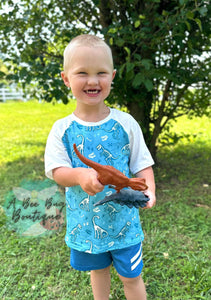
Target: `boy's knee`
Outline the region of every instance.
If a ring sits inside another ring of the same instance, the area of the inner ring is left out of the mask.
[[[142,278],[141,277],[141,276],[136,277],[134,278],[130,278],[124,277],[119,274],[119,277],[123,284],[128,286],[131,285],[135,285],[141,283],[139,282],[143,282]]]
[[[99,274],[105,274],[110,273],[110,266],[107,267],[103,269],[93,270],[90,272],[92,273],[101,275]]]
[[[132,299],[145,300],[147,299],[145,286],[143,281],[141,275],[137,277],[133,278],[127,278],[120,275],[119,276],[120,278],[122,282],[123,282],[125,295],[127,299]]]

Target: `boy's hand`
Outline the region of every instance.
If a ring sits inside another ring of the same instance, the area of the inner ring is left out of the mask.
[[[60,185],[64,186],[65,187],[69,187],[73,186],[80,185],[81,187],[88,195],[93,196],[97,193],[103,191],[104,187],[99,181],[97,177],[98,177],[98,173],[93,169],[80,167],[76,168],[62,167],[58,167],[53,170],[53,177],[56,182]]]
[[[98,175],[98,173],[93,169],[91,169],[83,168],[80,175],[80,185],[81,187],[88,195],[93,196],[97,193],[103,191],[104,187],[99,181],[97,177]]]
[[[150,200],[148,201],[147,202],[145,207],[144,208],[144,209],[151,208],[156,204],[156,198],[155,194],[151,191],[149,190],[147,190],[143,192],[146,196],[148,196]]]
[[[136,177],[143,178],[145,178],[148,189],[145,191],[143,191],[144,194],[149,197],[150,200],[148,201],[147,202],[145,209],[150,208],[151,208],[156,204],[155,187],[154,175],[152,167],[148,167],[137,173],[136,172]]]

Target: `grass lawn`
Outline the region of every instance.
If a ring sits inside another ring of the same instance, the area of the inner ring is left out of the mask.
[[[211,161],[210,157],[211,143],[210,121],[206,118],[195,118],[191,120],[184,117],[171,126],[173,131],[194,134],[189,140],[182,138],[176,146],[159,148],[158,157],[158,162],[155,169],[155,174],[157,186],[157,204],[153,209],[141,211],[140,213],[145,236],[144,247],[144,262],[143,277],[147,287],[148,300],[178,300],[211,299],[211,258],[210,251],[211,247],[210,180]],[[89,300],[93,299],[90,285],[89,272],[79,272],[72,269],[69,264],[69,250],[64,242],[65,228],[60,232],[51,236],[36,238],[23,238],[7,228],[5,215],[1,207],[0,212],[0,261],[1,265],[0,286],[0,299],[11,300],[25,299],[60,300]],[[55,120],[70,114],[74,108],[74,102],[69,105],[28,102],[27,103],[9,102],[0,104],[0,136],[1,140],[0,157],[0,204],[3,205],[5,195],[14,187],[18,187],[23,179],[30,180],[44,180],[43,154],[48,134]],[[114,269],[112,269],[111,299],[118,300],[125,299],[122,286]]]

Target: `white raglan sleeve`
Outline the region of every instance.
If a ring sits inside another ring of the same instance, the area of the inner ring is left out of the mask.
[[[62,141],[62,137],[64,133],[64,126],[61,125],[61,122],[57,121],[53,126],[48,137],[46,145],[44,158],[45,162],[45,173],[48,178],[53,179],[52,173],[53,169],[60,167],[67,167],[71,168],[72,164],[67,152]]]
[[[142,131],[137,121],[131,116],[130,115],[129,122],[130,127],[129,131],[130,149],[131,156],[130,154],[130,169],[133,175],[140,171],[154,164],[154,161],[151,155],[149,150],[146,145],[143,135]]]

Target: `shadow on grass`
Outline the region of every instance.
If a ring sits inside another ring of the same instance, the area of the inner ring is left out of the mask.
[[[157,197],[159,201],[164,202],[169,200],[170,195],[176,195],[176,201],[180,201],[181,198],[192,205],[206,205],[210,206],[210,187],[211,151],[210,146],[205,143],[194,143],[196,144],[178,145],[171,149],[167,148],[161,149],[158,153],[158,163],[155,168],[155,174],[157,190]]]
[[[211,165],[211,147],[205,143],[196,143],[194,144],[180,145],[173,148],[174,149],[165,148],[161,149],[158,153],[158,163],[155,168],[155,172],[157,175],[159,174],[158,182],[171,183],[186,184],[210,184],[210,176],[209,176]]]

